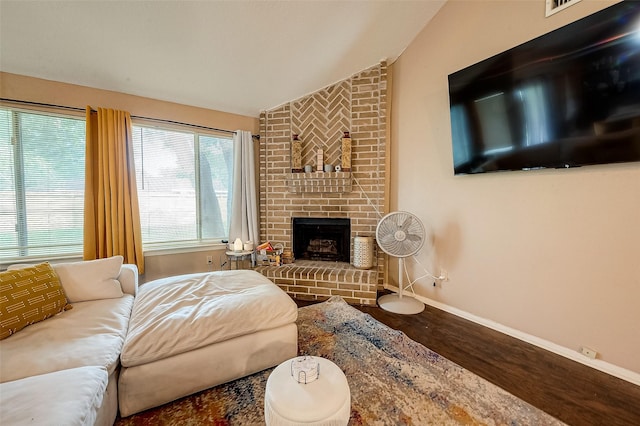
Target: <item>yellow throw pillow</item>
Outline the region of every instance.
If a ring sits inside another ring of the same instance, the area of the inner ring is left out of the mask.
[[[0,340],[6,338],[29,325],[44,320],[70,308],[59,279],[49,262],[25,268],[0,272]]]

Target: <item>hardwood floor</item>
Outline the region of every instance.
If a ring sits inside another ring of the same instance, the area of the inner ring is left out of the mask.
[[[353,306],[393,328],[402,331],[415,341],[419,342],[445,357],[570,425],[580,426],[584,425],[623,426],[640,425],[640,387],[514,338],[435,308],[427,306],[423,313],[415,315],[401,315],[388,312],[377,307]],[[314,302],[297,301],[300,307]]]

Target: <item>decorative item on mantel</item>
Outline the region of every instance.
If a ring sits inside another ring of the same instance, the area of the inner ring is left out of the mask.
[[[298,173],[303,172],[302,161],[302,144],[297,134],[293,134],[292,138],[291,147],[291,173]]]
[[[341,170],[344,172],[351,172],[351,160],[352,146],[352,142],[349,131],[344,131],[342,140],[341,163]]]
[[[321,148],[317,150],[316,167],[316,171],[319,172],[324,172],[324,152],[322,148]]]

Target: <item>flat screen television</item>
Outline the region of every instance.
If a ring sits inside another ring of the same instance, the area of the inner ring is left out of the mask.
[[[449,90],[454,170],[455,174],[469,174],[499,171],[573,167],[597,164],[640,161],[640,2],[624,1],[568,25],[449,75]]]

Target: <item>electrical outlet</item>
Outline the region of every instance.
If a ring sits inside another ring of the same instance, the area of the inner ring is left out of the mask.
[[[444,278],[441,280],[446,282],[450,280],[449,279],[448,271],[444,269],[441,269],[440,276]]]
[[[584,346],[580,348],[580,353],[581,353],[587,357],[593,359],[595,359],[597,356],[597,351],[594,350],[590,348]]]
[[[207,256],[207,263],[208,265],[212,265],[213,262],[212,257],[213,256]]]

